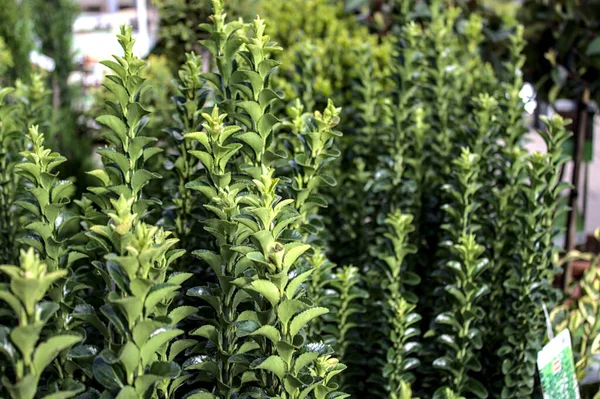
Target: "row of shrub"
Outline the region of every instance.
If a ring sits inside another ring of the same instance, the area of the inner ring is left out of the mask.
[[[546,338],[544,308],[553,309],[560,298],[553,288],[555,219],[561,214],[559,170],[565,160],[560,147],[567,137],[561,117],[548,118],[541,134],[548,152],[528,154],[522,143],[528,131],[522,120],[522,27],[513,27],[507,62],[495,69],[481,57],[484,23],[477,14],[466,15],[445,1],[398,1],[392,33],[382,38],[371,34],[338,6],[323,0],[292,0],[279,8],[269,2],[263,8],[268,20],[227,20],[223,0],[214,0],[210,22],[200,25],[206,37],[187,54],[177,74],[171,106],[164,106],[166,93],[152,88],[145,61],[134,56],[131,29],[123,28],[118,38],[124,53],[102,63],[111,71],[103,85],[105,104],[97,119],[105,145],[96,151],[102,163],[88,174],[94,185],[77,187],[82,182],[57,173],[68,160],[52,150],[56,142],[45,140],[47,92],[40,78],[0,90],[0,262],[3,275],[0,315],[0,396],[15,398],[101,398],[280,399],[365,397],[374,398],[525,398],[539,395],[535,359]],[[306,17],[291,22],[275,15],[281,10]]]

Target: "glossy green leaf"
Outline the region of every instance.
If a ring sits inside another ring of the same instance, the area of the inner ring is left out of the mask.
[[[269,371],[275,374],[281,380],[284,378],[287,371],[287,367],[285,363],[281,357],[273,355],[269,357],[256,366],[255,368]]]
[[[302,328],[303,328],[312,320],[323,315],[328,313],[330,311],[326,308],[320,307],[312,307],[301,312],[292,319],[290,323],[289,330],[290,334],[292,337],[298,334]]]
[[[281,296],[279,290],[275,284],[270,281],[266,280],[256,280],[249,284],[247,288],[257,292],[266,298],[271,304],[274,307],[278,305],[281,299]]]

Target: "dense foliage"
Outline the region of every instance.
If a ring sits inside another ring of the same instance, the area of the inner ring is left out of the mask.
[[[26,81],[28,80],[32,68],[29,62],[29,56],[34,47],[33,38],[33,26],[31,18],[31,9],[29,3],[15,0],[5,0],[0,9],[0,18],[3,22],[0,27],[0,37],[4,43],[0,48],[5,47],[6,54],[2,59],[10,62],[1,65],[0,69],[7,69],[3,72],[1,81],[3,85],[12,84],[18,79]],[[8,56],[11,58],[4,58]]]
[[[561,212],[559,170],[565,160],[560,150],[567,135],[561,117],[548,118],[541,134],[548,152],[528,154],[521,143],[528,131],[522,121],[523,28],[513,26],[508,61],[496,70],[481,56],[485,21],[439,0],[428,2],[396,1],[400,16],[385,38],[367,32],[338,3],[321,0],[287,2],[285,19],[272,3],[260,5],[268,20],[226,18],[224,0],[212,0],[211,17],[197,28],[187,26],[180,11],[191,4],[164,2],[167,47],[181,63],[173,82],[168,76],[174,58],[152,56],[149,63],[134,56],[132,30],[123,26],[118,38],[123,53],[103,63],[110,71],[105,80],[97,120],[104,145],[98,149],[99,167],[89,172],[90,186],[58,173],[66,161],[46,138],[48,93],[40,76],[0,90],[0,262],[2,271],[0,321],[0,396],[18,399],[49,398],[341,399],[347,397],[408,399],[414,396],[441,398],[527,398],[536,396],[535,355],[545,340],[544,306],[553,309],[559,297],[552,287],[555,222]]]
[[[161,28],[159,42],[152,52],[168,56],[169,66],[175,69],[186,60],[185,54],[191,51],[200,52],[202,47],[199,41],[205,39],[207,35],[200,25],[206,22],[211,14],[211,0],[154,0],[153,4],[159,12]],[[239,17],[254,17],[258,0],[227,0],[229,18],[237,19]]]
[[[519,18],[527,28],[526,32],[527,46],[525,50],[527,61],[524,71],[528,80],[536,85],[537,92],[540,98],[552,104],[558,98],[578,99],[586,89],[591,91],[591,97],[597,102],[600,98],[600,36],[598,32],[600,25],[600,3],[594,0],[578,1],[571,0],[557,1],[526,0],[519,10]]]

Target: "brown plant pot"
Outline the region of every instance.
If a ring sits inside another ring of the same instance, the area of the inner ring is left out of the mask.
[[[568,293],[568,299],[565,300],[568,302],[579,299],[581,296],[581,287],[579,283],[583,276],[586,270],[588,270],[591,266],[591,262],[584,260],[577,260],[572,262],[572,281],[577,282]],[[595,265],[600,268],[600,263]]]
[[[591,262],[589,261],[581,260],[577,260],[572,262],[572,275],[574,280],[578,280],[582,278],[585,271],[589,269],[590,267]],[[600,264],[597,264],[596,267],[600,267]]]

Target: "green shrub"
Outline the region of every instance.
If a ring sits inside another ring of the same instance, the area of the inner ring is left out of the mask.
[[[278,120],[272,113],[272,103],[280,98],[270,87],[269,77],[278,64],[269,58],[270,54],[279,50],[265,34],[265,22],[257,18],[252,25],[245,26],[238,22],[225,23],[221,2],[215,1],[213,24],[204,26],[212,38],[204,43],[216,58],[217,71],[202,75],[214,90],[216,104],[210,114],[204,113],[204,131],[188,133],[185,137],[197,142],[196,150],[190,152],[206,167],[206,176],[186,185],[206,196],[205,208],[212,214],[206,221],[206,230],[214,236],[217,252],[198,250],[193,253],[207,263],[217,278],[217,284],[189,289],[188,295],[201,298],[213,308],[214,313],[209,322],[191,333],[207,340],[205,348],[215,348],[213,355],[196,355],[183,366],[198,374],[198,378],[212,380],[219,398],[252,391],[271,397],[299,398],[313,392],[314,398],[324,398],[338,387],[330,380],[344,368],[325,346],[307,343],[302,330],[314,319],[327,312],[327,308],[312,306],[305,300],[302,285],[314,271],[312,267],[301,267],[297,259],[311,248],[288,227],[307,222],[306,197],[283,199],[276,194],[280,179],[273,176],[275,163],[285,154],[276,148],[273,129]],[[333,105],[325,114],[321,129],[311,134],[310,155],[318,160],[324,146],[330,139],[327,128],[335,116]],[[305,179],[297,180],[293,188],[301,193],[309,194],[317,167],[310,174],[304,171]],[[239,53],[245,58],[238,60],[233,50],[245,46],[248,51]],[[305,154],[305,169],[313,166]],[[235,159],[243,161],[236,166]],[[241,84],[246,78],[249,84]]]
[[[211,21],[200,26],[204,40],[177,55],[184,61],[172,85],[165,58],[153,58],[152,72],[133,53],[132,29],[123,27],[118,38],[124,54],[102,63],[111,70],[104,84],[104,105],[98,119],[106,145],[97,150],[102,165],[88,174],[96,182],[79,198],[74,180],[57,174],[64,157],[47,148],[41,131],[47,131],[47,93],[39,76],[0,91],[0,242],[2,262],[21,266],[5,266],[0,298],[8,305],[0,308],[1,396],[15,398],[55,398],[326,399],[356,397],[408,399],[414,396],[442,398],[485,397],[535,397],[535,355],[544,341],[543,305],[553,308],[558,298],[552,287],[555,221],[560,212],[558,171],[564,160],[560,148],[567,135],[560,117],[549,118],[542,134],[548,153],[527,154],[520,143],[525,135],[520,98],[523,39],[519,27],[511,38],[510,60],[498,74],[480,55],[485,22],[475,14],[466,18],[443,2],[397,2],[407,13],[390,38],[371,37],[335,4],[323,1],[292,2],[281,8],[298,11],[299,16],[273,17],[275,38],[295,48],[286,52],[270,37],[268,23],[257,17],[252,23],[226,19],[223,0],[213,0]],[[267,14],[279,12],[273,3],[263,4]]]
[[[521,143],[526,131],[521,120],[523,107],[518,95],[522,82],[523,51],[522,29],[514,28],[508,60],[498,73],[481,58],[483,20],[475,14],[463,18],[460,11],[439,1],[413,9],[411,2],[398,3],[408,10],[405,26],[396,27],[398,60],[387,80],[396,84],[390,92],[383,83],[374,87],[373,61],[364,63],[364,76],[372,76],[371,80],[358,81],[354,106],[362,111],[353,127],[362,139],[353,139],[356,169],[348,168],[342,159],[336,179],[342,189],[325,192],[335,198],[326,212],[325,226],[330,235],[328,252],[335,263],[361,265],[369,298],[366,302],[366,328],[361,329],[363,378],[350,391],[358,396],[376,393],[381,398],[390,385],[381,375],[404,375],[392,356],[384,359],[385,350],[377,343],[386,341],[379,326],[392,326],[384,313],[386,279],[379,271],[386,217],[398,210],[413,217],[414,231],[406,245],[414,245],[417,252],[402,259],[401,271],[416,273],[416,279],[397,277],[393,282],[426,281],[401,292],[408,303],[415,302],[424,336],[420,338],[422,348],[415,356],[422,365],[411,371],[417,376],[411,388],[421,396],[445,395],[437,388],[448,386],[459,396],[530,397],[535,389],[535,351],[540,349],[544,338],[542,302],[551,308],[558,300],[550,285],[555,271],[552,264],[554,221],[562,211],[557,198],[564,186],[557,182],[557,172],[563,161],[559,147],[566,136],[560,119],[549,120],[547,132],[542,132],[549,154],[526,156]],[[479,162],[462,178],[457,160],[463,147]],[[537,206],[525,199],[537,196],[544,199]],[[540,289],[530,295],[523,293],[533,284]],[[475,315],[463,311],[468,307],[478,309]]]
[[[79,11],[77,4],[71,0],[60,0],[44,1],[32,0],[30,4],[34,30],[41,42],[40,52],[53,59],[55,63],[55,67],[51,74],[57,101],[56,107],[70,106],[71,100],[71,89],[68,83],[69,76],[74,69],[73,52],[72,48],[73,42],[73,25]]]
[[[372,56],[376,61],[374,75],[385,73],[389,67],[391,55],[391,44],[384,38],[384,44],[378,44],[379,38],[369,33],[367,28],[357,23],[352,15],[345,14],[341,2],[334,2],[326,0],[294,0],[281,3],[265,1],[260,4],[259,11],[267,20],[273,21],[272,36],[284,49],[279,58],[283,63],[278,82],[288,99],[301,98],[309,109],[323,106],[330,97],[337,103],[351,104],[351,82],[359,77],[361,71],[361,50],[368,46]]]
[[[186,59],[185,54],[189,52],[199,52],[202,48],[199,41],[206,38],[206,33],[199,25],[207,21],[211,14],[211,0],[156,0],[154,3],[160,15],[161,24],[159,42],[152,53],[165,55],[173,72],[175,72]],[[227,0],[228,12],[231,18],[236,19],[240,17],[255,17],[258,0]]]
[[[13,0],[8,0],[3,3],[3,7],[0,10],[0,19],[4,22],[0,28],[0,36],[3,40],[12,60],[12,64],[5,65],[9,67],[2,80],[4,85],[14,85],[17,79],[28,81],[32,69],[29,60],[30,52],[34,49],[33,30],[30,3]]]
[[[0,90],[0,136],[2,147],[0,154],[0,173],[2,173],[2,190],[0,193],[0,202],[2,214],[1,232],[2,242],[2,263],[9,263],[13,262],[15,251],[12,247],[14,245],[16,237],[16,217],[13,212],[18,188],[18,180],[14,176],[14,168],[18,161],[18,153],[24,149],[23,136],[19,130],[20,126],[16,118],[16,106],[10,103],[8,97],[15,89],[8,87]]]
[[[8,69],[13,66],[13,60],[12,55],[10,51],[7,47],[4,39],[0,37],[0,76],[4,76]]]

